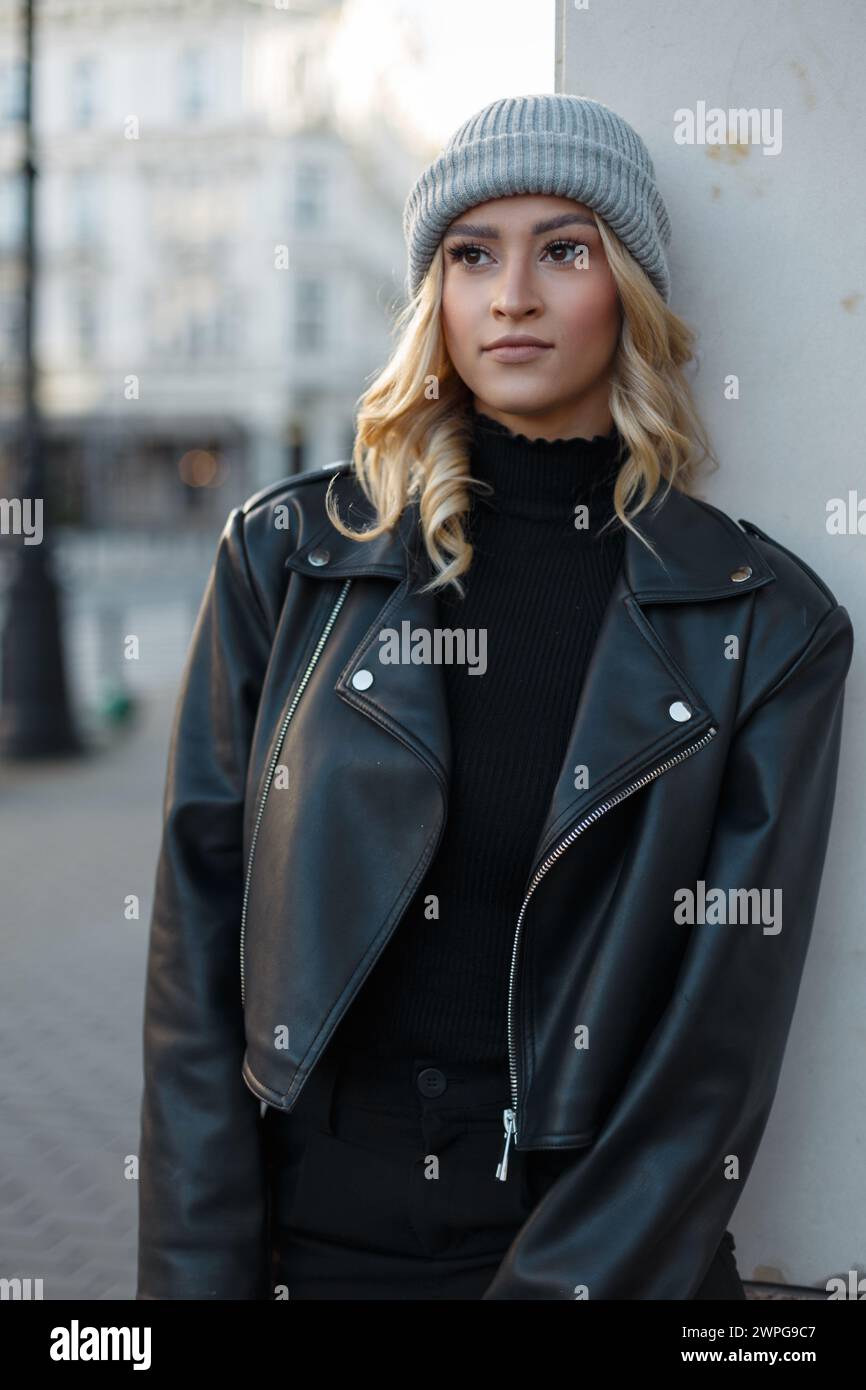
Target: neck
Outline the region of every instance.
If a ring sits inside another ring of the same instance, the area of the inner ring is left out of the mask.
[[[589,533],[594,534],[614,514],[613,490],[626,450],[615,424],[607,434],[556,439],[532,439],[507,429],[503,424],[473,409],[469,412],[472,426],[471,469],[474,478],[493,485],[493,496],[486,491],[477,494],[479,502],[488,503],[495,512],[539,520],[562,521],[572,519],[577,505],[589,507]]]

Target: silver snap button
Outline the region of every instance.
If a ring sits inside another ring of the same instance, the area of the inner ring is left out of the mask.
[[[354,688],[361,690],[366,690],[372,685],[374,677],[372,672],[367,669],[359,669],[352,677],[352,684]]]
[[[680,701],[676,701],[669,706],[669,713],[671,718],[678,722],[683,722],[689,720],[692,716],[692,711],[687,705]]]
[[[330,553],[326,548],[318,547],[309,552],[308,558],[309,563],[315,566],[322,566],[328,564],[330,557]]]
[[[752,568],[748,566],[743,566],[734,570],[730,575],[730,579],[736,583],[742,582],[750,578],[753,572]]]

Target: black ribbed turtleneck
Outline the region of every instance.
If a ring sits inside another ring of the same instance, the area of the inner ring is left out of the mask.
[[[466,532],[474,548],[462,601],[450,587],[437,595],[441,627],[487,630],[486,673],[472,676],[464,664],[443,665],[450,714],[453,760],[446,827],[437,853],[405,913],[337,1031],[334,1044],[346,1063],[361,1069],[394,1058],[487,1063],[507,1069],[506,1009],[513,934],[552,790],[560,772],[587,665],[623,553],[625,534],[618,519],[600,536],[599,529],[613,513],[612,491],[619,467],[619,432],[587,438],[532,440],[473,410],[470,458],[473,477],[494,487],[474,493]],[[588,528],[576,527],[577,506],[588,506]],[[438,900],[438,918],[428,916],[431,894]]]
[[[594,534],[612,512],[613,487],[620,465],[617,459],[620,437],[614,426],[609,434],[547,441],[512,432],[499,422],[479,412],[472,412],[473,444],[471,451],[471,470],[474,477],[494,486],[496,501],[490,500],[497,514],[530,523],[567,521],[573,530],[574,508],[581,503],[589,504],[593,520],[589,531]]]

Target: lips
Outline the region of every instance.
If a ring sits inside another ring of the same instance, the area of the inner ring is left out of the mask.
[[[497,361],[505,363],[520,363],[529,361],[542,356],[548,351],[552,350],[552,346],[536,339],[506,339],[485,349],[485,353]]]
[[[532,335],[504,335],[487,346],[485,350],[490,350],[501,347],[528,346],[552,347],[552,345],[546,341]]]

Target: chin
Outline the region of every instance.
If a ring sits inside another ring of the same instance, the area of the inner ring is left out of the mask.
[[[536,396],[512,394],[506,397],[498,395],[476,396],[480,400],[486,400],[489,407],[515,416],[524,416],[531,417],[554,409],[559,405],[558,401]],[[483,405],[478,408],[484,410]]]

